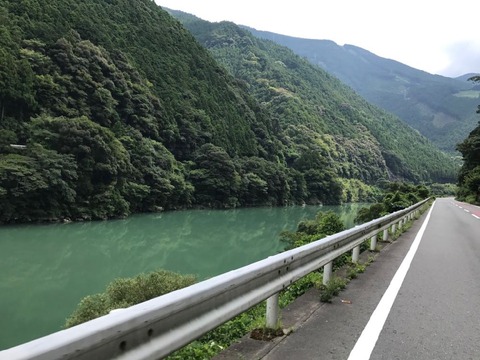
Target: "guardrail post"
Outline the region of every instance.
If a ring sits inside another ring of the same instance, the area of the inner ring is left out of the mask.
[[[360,246],[355,246],[357,247],[353,248],[352,253],[352,261],[353,263],[357,263],[359,259],[360,250]]]
[[[132,359],[153,359],[162,358],[193,341],[211,329],[220,326],[228,320],[260,302],[267,300],[266,325],[272,328],[279,326],[279,293],[286,286],[319,268],[319,263],[330,262],[324,265],[323,284],[327,285],[332,280],[333,260],[347,249],[351,249],[368,236],[373,236],[371,244],[375,242],[375,236],[384,230],[384,240],[388,240],[390,228],[382,228],[389,225],[394,232],[407,218],[404,210],[399,213],[389,214],[357,229],[347,230],[307,246],[272,256],[272,259],[264,259],[246,266],[162,296],[150,300],[148,307],[141,304],[129,307],[123,310],[113,310],[112,314],[47,336],[0,352],[0,359],[50,359],[68,356],[95,359],[103,359],[111,356]],[[411,206],[415,215],[422,215],[419,209],[428,199]]]
[[[392,234],[393,235],[395,234],[397,227],[396,228],[397,224],[395,223],[394,223],[391,228]]]
[[[376,234],[371,238],[370,249],[371,251],[375,251],[377,244],[377,234]]]
[[[389,228],[383,230],[383,241],[388,241],[389,234],[388,229]]]
[[[323,279],[323,285],[327,285],[331,278],[332,274],[333,263],[331,262],[330,262],[325,265],[324,264]]]
[[[268,298],[267,300],[266,311],[266,327],[272,329],[276,329],[278,325],[279,305],[279,293],[276,293]]]

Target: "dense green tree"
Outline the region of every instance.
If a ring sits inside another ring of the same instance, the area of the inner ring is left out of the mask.
[[[161,208],[168,209],[175,209],[192,205],[192,196],[194,189],[191,184],[186,181],[185,176],[186,171],[184,165],[176,160],[172,154],[167,150],[163,144],[157,141],[143,137],[138,130],[130,130],[128,134],[121,137],[120,140],[130,155],[130,161],[132,165],[132,173],[127,177],[126,191],[125,195],[130,204],[132,211],[155,211]]]
[[[401,210],[429,197],[430,195],[430,191],[425,185],[415,185],[403,182],[387,182],[383,184],[383,191],[382,200],[367,207],[360,209],[356,218],[355,221],[361,223],[372,220],[393,212]]]
[[[189,174],[189,178],[195,188],[195,200],[197,204],[217,207],[223,204],[230,207],[234,207],[238,205],[237,193],[239,188],[241,179],[236,169],[233,161],[224,149],[212,144],[204,144],[196,153],[194,159],[194,164]]]
[[[474,203],[480,203],[480,123],[475,129],[471,131],[468,137],[461,143],[457,144],[457,150],[460,151],[463,157],[463,164],[459,174],[458,182],[459,184],[458,197],[459,199]],[[475,76],[469,79],[475,82],[480,82],[480,76]],[[477,111],[477,113],[480,113],[480,104]]]
[[[287,249],[290,249],[301,246],[320,239],[326,236],[340,232],[345,229],[345,227],[338,214],[331,211],[325,212],[319,211],[314,220],[304,220],[298,223],[296,232],[285,231],[281,233],[281,241],[285,243]]]
[[[6,26],[0,24],[0,64],[3,64],[0,68],[0,128],[9,128],[15,131],[23,137],[22,128],[23,122],[27,119],[35,105],[33,79],[33,72],[28,62],[21,58],[17,41]]]
[[[76,215],[80,217],[106,218],[113,216],[123,216],[129,213],[129,206],[123,197],[126,175],[132,171],[129,155],[120,141],[116,139],[114,135],[110,130],[95,123],[85,117],[73,118],[42,116],[34,120],[31,125],[31,142],[40,144],[61,154],[70,155],[74,157],[77,167],[78,179],[75,186],[76,196]]]
[[[295,193],[296,197],[292,194],[289,183],[291,176],[287,168],[279,164],[273,163],[261,158],[255,157],[238,159],[239,171],[241,175],[241,181],[239,191],[239,200],[242,205],[247,206],[252,206],[264,204],[280,206],[286,204],[290,200],[302,200],[301,195]]]
[[[72,216],[71,211],[76,199],[75,184],[78,178],[77,167],[72,155],[62,154],[52,150],[48,150],[38,144],[34,144],[18,151],[12,150],[8,153],[0,154],[0,220],[7,222],[39,220],[48,220]]]

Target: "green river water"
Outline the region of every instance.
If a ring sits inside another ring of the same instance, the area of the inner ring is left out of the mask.
[[[196,274],[200,280],[258,261],[283,250],[283,246],[279,241],[279,233],[284,230],[294,231],[300,220],[313,218],[318,211],[332,210],[339,214],[347,227],[353,226],[353,220],[361,204],[347,204],[339,206],[317,206],[273,208],[252,208],[229,210],[197,210],[135,215],[123,220],[61,224],[5,226],[0,228],[0,350],[61,330],[66,318],[84,296],[103,291],[108,283],[115,278],[132,276],[161,268],[186,274]]]

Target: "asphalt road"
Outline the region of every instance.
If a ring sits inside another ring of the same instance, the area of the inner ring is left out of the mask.
[[[398,240],[384,249],[375,262],[357,279],[352,281],[344,292],[330,304],[321,307],[299,328],[276,345],[263,359],[271,360],[306,359],[347,359],[352,360],[375,359],[427,360],[442,359],[480,359],[480,208],[457,202],[451,199],[437,199],[426,223],[427,213]],[[394,283],[400,287],[394,293],[391,306],[375,311],[384,301],[384,293],[389,293]],[[411,259],[400,282],[391,279],[398,278],[397,272],[406,257]],[[373,335],[365,329],[373,326],[378,328],[378,335]],[[371,349],[365,352],[358,344],[363,342],[371,345]],[[385,321],[378,321],[374,313],[384,312]],[[416,236],[424,224],[423,236]],[[340,301],[349,300],[352,304]]]
[[[413,261],[385,324],[370,359],[480,359],[480,220],[473,216],[479,209],[467,204],[459,204],[451,199],[438,199],[435,204],[430,220]]]

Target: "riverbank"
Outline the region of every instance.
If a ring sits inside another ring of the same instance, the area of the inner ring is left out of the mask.
[[[362,204],[346,204],[339,206],[316,206],[273,208],[254,208],[227,210],[191,210],[135,215],[120,220],[98,221],[78,223],[58,223],[46,225],[11,225],[0,227],[0,272],[2,276],[0,280],[0,315],[2,319],[0,326],[0,349],[7,348],[61,329],[67,316],[74,310],[81,298],[103,291],[108,283],[119,277],[132,277],[140,273],[163,269],[185,274],[194,274],[201,280],[248,264],[282,251],[284,245],[279,242],[279,234],[285,230],[294,231],[299,221],[314,218],[317,212],[331,210],[337,212],[345,223],[353,225],[353,220]]]

